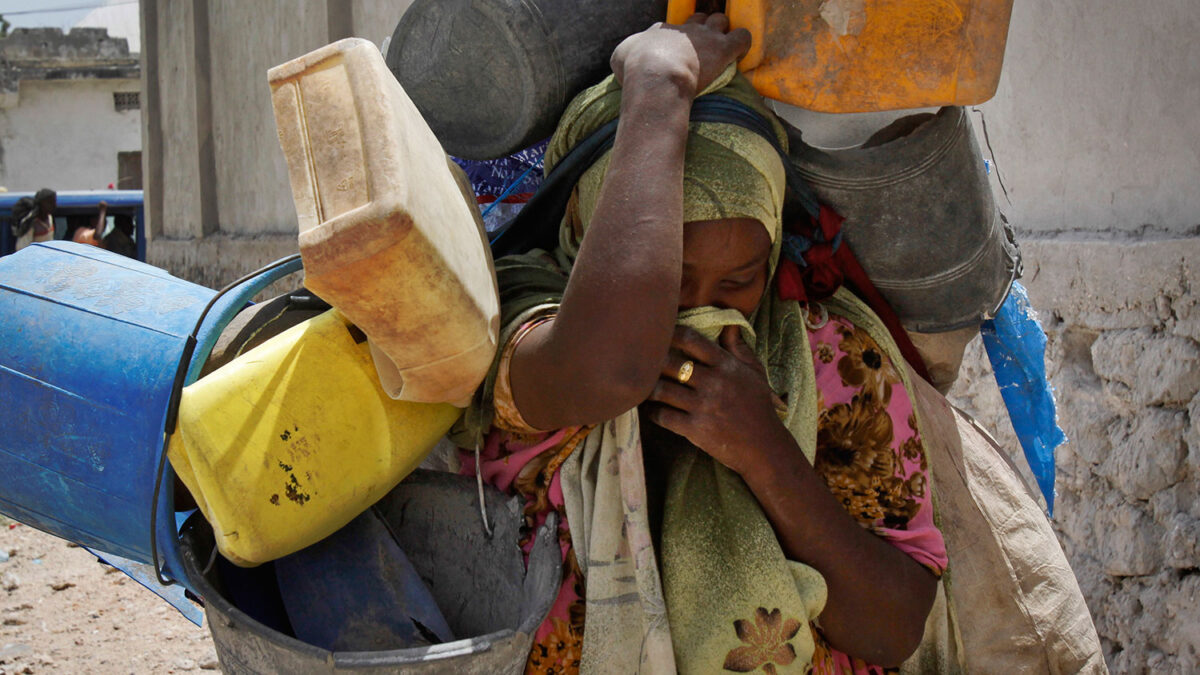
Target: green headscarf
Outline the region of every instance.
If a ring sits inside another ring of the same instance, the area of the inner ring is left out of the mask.
[[[786,177],[779,154],[768,141],[755,132],[735,124],[703,122],[689,124],[685,157],[683,187],[684,222],[736,218],[756,219],[765,226],[773,244],[771,270],[778,258]],[[568,107],[545,153],[545,169],[548,174],[568,152],[602,126],[617,118],[620,111],[622,91],[614,76],[609,77],[577,96]],[[581,176],[560,230],[560,247],[571,260],[577,255],[580,238],[590,223],[610,161],[611,152],[602,156]],[[772,122],[778,142],[787,149],[786,131],[747,80],[730,65],[700,96],[715,93],[736,100],[752,108]]]

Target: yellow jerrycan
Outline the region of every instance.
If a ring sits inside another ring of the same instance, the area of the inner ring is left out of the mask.
[[[752,47],[738,65],[762,95],[810,110],[829,113],[851,113],[944,106],[966,106],[984,102],[993,96],[1000,78],[1013,0],[727,0],[725,10],[733,28],[746,28],[752,35]],[[696,0],[669,0],[668,23],[682,23],[695,10]]]
[[[299,243],[308,287],[355,323],[371,340],[381,380],[388,394],[403,401],[465,403],[485,377],[497,348],[499,324],[499,303],[492,259],[473,194],[463,194],[464,179],[386,65],[377,47],[367,40],[349,37],[271,69],[268,74],[280,143],[286,160],[299,223]]]
[[[462,413],[450,404],[428,404],[398,401],[388,396],[379,384],[365,336],[337,310],[331,310],[291,328],[243,354],[182,390],[177,429],[167,448],[171,464],[211,525],[220,552],[233,563],[250,567],[295,552],[332,534],[386,494],[419,464]]]

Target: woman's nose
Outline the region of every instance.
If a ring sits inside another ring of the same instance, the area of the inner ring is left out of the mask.
[[[679,309],[682,310],[713,305],[718,301],[713,292],[713,288],[706,284],[685,281],[681,286],[679,301]]]
[[[697,301],[699,293],[695,283],[685,277],[681,284],[679,299],[679,309],[683,310],[701,306]]]

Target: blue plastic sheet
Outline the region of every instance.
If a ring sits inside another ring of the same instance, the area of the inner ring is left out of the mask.
[[[1051,514],[1054,507],[1055,449],[1067,440],[1058,423],[1052,387],[1047,379],[1044,359],[1046,338],[1023,286],[1014,282],[1010,294],[993,319],[985,322],[981,330],[986,350],[1014,429]]]
[[[158,580],[153,565],[136,561],[114,554],[88,548],[87,550],[105,562],[121,571],[177,609],[182,615],[197,626],[202,626],[203,609],[187,597],[185,588],[178,584],[163,586]]]
[[[508,156],[492,160],[470,160],[452,157],[457,164],[464,169],[478,197],[490,197],[493,201],[488,202],[482,214],[487,232],[493,232],[517,214],[524,205],[524,201],[539,188],[543,180],[543,164],[545,151],[548,145],[548,139]],[[505,203],[511,197],[521,198],[515,203]]]

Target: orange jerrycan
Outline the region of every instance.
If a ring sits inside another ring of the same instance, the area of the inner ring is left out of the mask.
[[[739,66],[763,96],[818,112],[839,113],[864,112],[980,103],[993,97],[1000,77],[1013,0],[726,0],[726,11],[732,27],[749,29],[754,42]],[[681,23],[695,10],[695,0],[669,0],[668,22]]]

